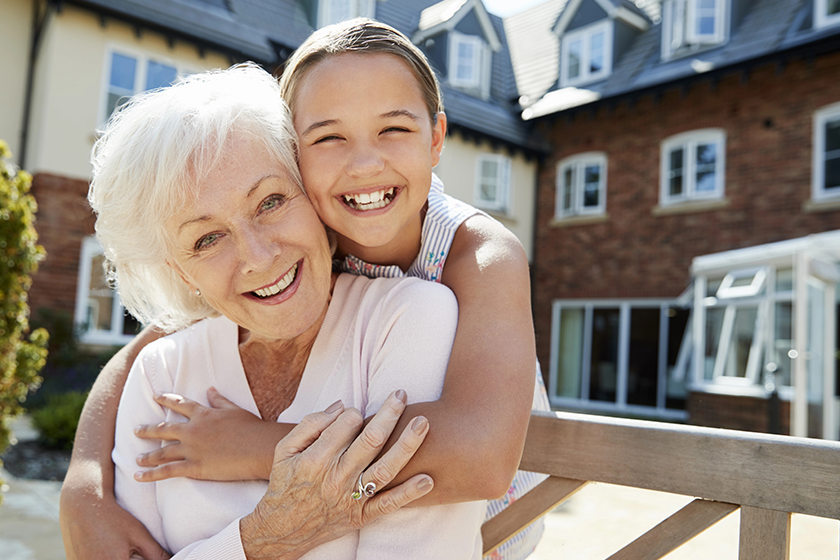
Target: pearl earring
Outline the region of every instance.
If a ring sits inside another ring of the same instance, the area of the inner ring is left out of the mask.
[[[201,293],[200,289],[196,289],[195,291],[195,295],[200,297],[201,295]]]

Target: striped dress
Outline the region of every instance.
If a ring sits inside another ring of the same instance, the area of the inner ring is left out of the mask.
[[[468,218],[477,214],[487,215],[479,210],[443,193],[443,184],[437,176],[433,175],[426,214],[422,228],[420,253],[405,274],[398,266],[373,265],[349,254],[338,266],[344,272],[371,277],[416,277],[440,283],[443,268],[457,229]],[[484,557],[488,560],[522,560],[532,553],[543,533],[544,523],[542,518],[525,529],[493,552]],[[547,477],[545,475],[524,471],[518,471],[507,494],[502,498],[488,502],[487,519],[492,518]],[[537,362],[532,410],[546,411],[550,409],[540,369]]]

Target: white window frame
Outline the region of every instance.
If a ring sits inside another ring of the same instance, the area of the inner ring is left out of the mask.
[[[606,211],[608,159],[605,152],[586,152],[563,159],[557,164],[556,175],[555,219],[565,219],[577,216],[593,216],[604,215]],[[591,207],[584,207],[584,171],[586,167],[595,164],[601,168],[600,175],[598,205]],[[571,206],[568,210],[563,208],[564,194],[564,183],[565,171],[570,167],[574,169],[574,184],[572,185]]]
[[[611,74],[612,70],[614,23],[610,20],[605,20],[570,32],[563,35],[561,47],[561,87],[573,86],[590,83],[606,78]],[[591,41],[593,36],[598,33],[603,33],[604,38],[603,45],[603,66],[599,72],[590,72],[591,54]],[[579,76],[573,78],[569,78],[569,52],[570,44],[578,40],[582,44]]]
[[[449,33],[448,75],[450,84],[455,87],[481,90],[482,94],[488,93],[490,52],[489,46],[481,37],[454,32]],[[471,63],[472,73],[471,77],[463,79],[458,76],[459,44],[471,44],[473,48],[473,55]]]
[[[840,24],[840,12],[831,15],[827,14],[828,8],[828,0],[815,0],[815,8],[814,6],[815,15],[814,24],[817,29],[828,27]]]
[[[669,137],[661,143],[660,168],[660,206],[671,206],[701,200],[719,200],[723,199],[725,192],[726,158],[726,133],[721,129],[702,129],[684,133]],[[715,143],[718,147],[715,174],[715,189],[709,192],[696,192],[696,150],[697,144]],[[671,172],[669,154],[676,147],[682,147],[684,152],[683,171],[683,194],[673,196],[669,194],[669,181]]]
[[[673,307],[683,307],[674,300],[662,299],[626,300],[553,300],[552,305],[552,319],[549,388],[549,400],[553,406],[600,412],[622,412],[676,420],[687,419],[687,411],[667,408],[667,335],[669,316],[668,310]],[[631,319],[632,309],[660,309],[660,327],[656,406],[628,404],[628,389]],[[616,380],[616,402],[590,400],[589,395],[591,373],[590,368],[592,345],[592,323],[594,310],[601,308],[619,309],[619,332]],[[557,378],[560,361],[560,337],[561,315],[565,309],[583,310],[584,315],[580,380],[580,391],[578,397],[558,396]],[[682,354],[685,347],[686,333],[681,340],[680,354],[671,376],[672,380],[679,381],[680,363],[688,360]],[[689,315],[686,332],[691,328],[691,319]]]
[[[510,205],[511,159],[505,156],[497,154],[479,154],[476,159],[475,185],[474,192],[474,205],[485,210],[493,210],[501,212],[508,212]],[[498,173],[495,178],[496,184],[496,198],[492,200],[485,199],[482,195],[482,180],[483,178],[482,169],[484,162],[491,162],[496,164]]]
[[[318,0],[318,26],[319,28],[346,20],[358,17],[366,17],[371,19],[375,17],[375,0],[346,0],[351,4],[349,7],[351,13],[346,16],[335,16],[334,13],[336,12],[334,4],[335,0]]]
[[[147,80],[149,63],[153,62],[171,67],[176,70],[176,79],[194,73],[195,69],[186,67],[165,56],[147,53],[121,46],[112,46],[107,49],[102,80],[102,91],[100,103],[100,110],[101,122],[106,122],[112,114],[108,112],[108,99],[111,88],[110,81],[112,69],[113,55],[117,54],[135,59],[136,65],[132,92],[125,91],[125,97],[129,97],[145,90],[145,85]]]
[[[709,34],[701,34],[696,31],[696,26],[700,0],[666,0],[663,5],[661,56],[664,60],[679,54],[681,49],[686,49],[686,53],[693,52],[699,48],[723,44],[727,40],[730,0],[714,0],[715,19],[713,32]]]
[[[825,175],[824,170],[826,151],[826,145],[825,130],[827,123],[840,120],[840,103],[836,103],[816,111],[813,118],[813,147],[812,180],[812,199],[816,202],[821,202],[840,199],[840,186],[827,190],[825,184]],[[840,157],[840,150],[832,152],[832,159]]]
[[[94,257],[103,253],[102,247],[94,236],[83,238],[80,258],[74,321],[78,327],[83,328],[88,324],[89,290],[91,279],[91,262]],[[85,329],[80,336],[80,341],[87,344],[108,345],[123,345],[132,340],[135,336],[123,334],[125,316],[126,311],[120,300],[119,293],[114,289],[111,317],[111,330]]]

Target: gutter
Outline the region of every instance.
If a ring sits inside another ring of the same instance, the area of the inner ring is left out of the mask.
[[[27,168],[26,158],[30,124],[35,75],[35,68],[38,58],[43,32],[53,11],[49,1],[42,4],[40,0],[34,0],[33,5],[32,36],[30,47],[28,63],[22,127],[20,141],[20,151],[19,166],[22,170]]]

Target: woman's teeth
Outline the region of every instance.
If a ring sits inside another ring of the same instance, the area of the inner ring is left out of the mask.
[[[352,208],[358,210],[371,210],[384,207],[391,203],[394,197],[394,187],[370,193],[347,195],[343,195],[345,203]]]
[[[288,273],[275,284],[271,286],[254,291],[253,293],[262,298],[270,297],[279,293],[289,286],[294,281],[298,267],[297,262]]]

